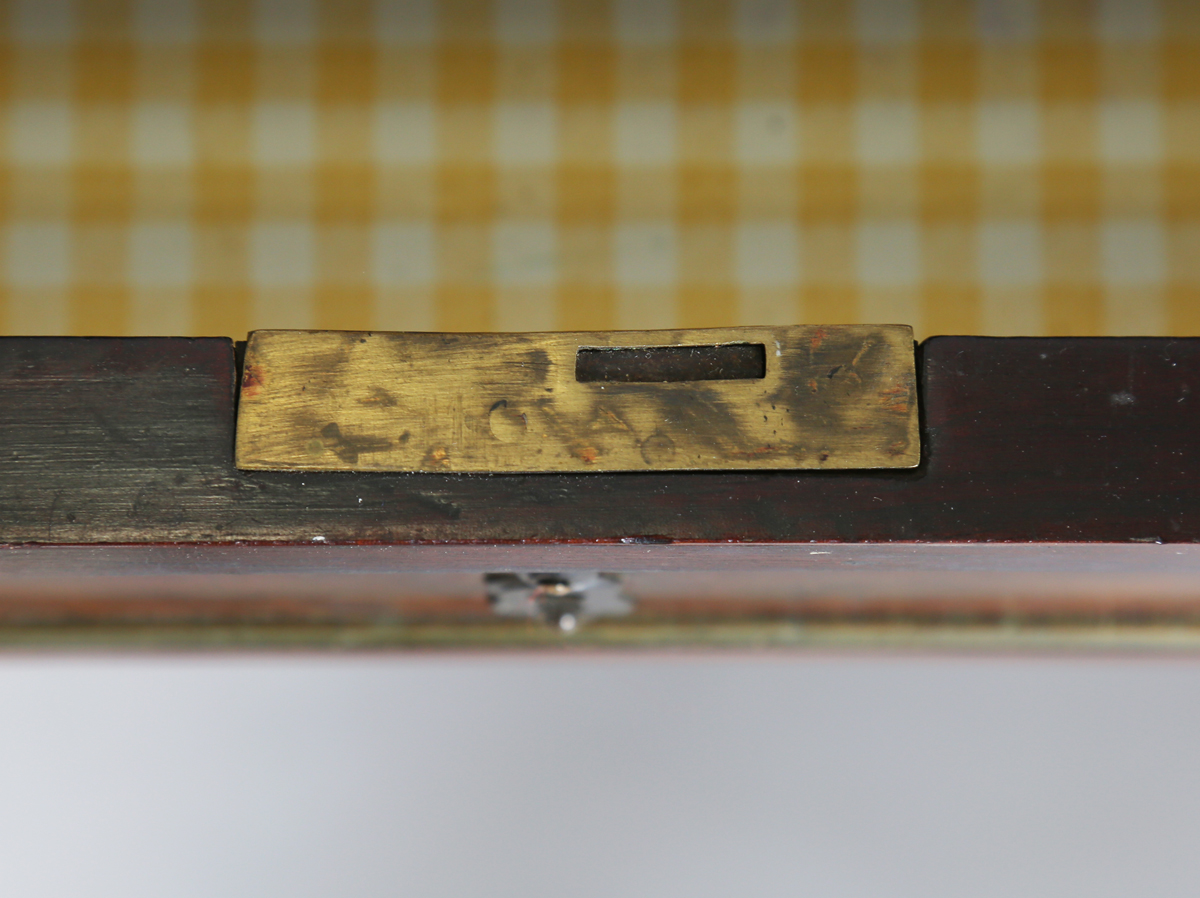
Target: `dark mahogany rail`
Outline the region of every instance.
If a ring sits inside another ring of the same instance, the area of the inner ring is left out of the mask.
[[[645,609],[666,595],[677,603],[655,619],[688,613],[710,619],[749,614],[790,621],[825,618],[919,619],[925,612],[993,623],[1019,615],[1191,621],[1200,606],[1200,339],[935,337],[918,346],[923,462],[912,471],[513,475],[302,474],[240,471],[234,467],[236,348],[229,339],[11,337],[0,340],[0,622],[173,621],[309,620],[387,613],[415,621],[404,602],[485,621],[475,575],[488,570],[606,569],[659,580],[645,588]],[[195,597],[223,595],[205,618]]]

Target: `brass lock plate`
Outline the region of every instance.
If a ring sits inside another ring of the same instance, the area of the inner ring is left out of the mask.
[[[714,329],[582,333],[402,333],[310,331],[255,331],[247,343],[237,422],[236,461],[239,468],[258,470],[498,473],[794,469],[912,468],[920,456],[913,333],[908,326],[776,326]]]

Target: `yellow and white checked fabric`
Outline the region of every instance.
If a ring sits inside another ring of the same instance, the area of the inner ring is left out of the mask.
[[[252,327],[423,329],[589,329],[806,322],[912,322],[921,334],[1200,334],[1200,2],[1189,0],[148,0],[0,0],[0,330],[12,334],[243,334]]]

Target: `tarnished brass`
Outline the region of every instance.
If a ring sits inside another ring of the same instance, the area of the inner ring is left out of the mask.
[[[920,457],[913,335],[909,326],[780,326],[668,331],[515,334],[258,331],[251,334],[246,351],[237,426],[236,460],[240,468],[264,470],[450,472],[590,472],[594,471],[901,468],[916,466]]]

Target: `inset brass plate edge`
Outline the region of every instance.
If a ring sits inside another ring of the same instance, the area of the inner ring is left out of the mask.
[[[748,327],[688,330],[477,334],[308,331],[255,331],[248,337],[237,421],[236,464],[246,470],[497,473],[908,468],[920,460],[914,342],[909,326]],[[579,349],[687,347],[712,349],[739,344],[763,347],[765,363],[759,377],[736,372],[737,379],[723,379],[718,363],[702,379],[667,382],[622,381],[623,371],[585,382],[575,373]]]

